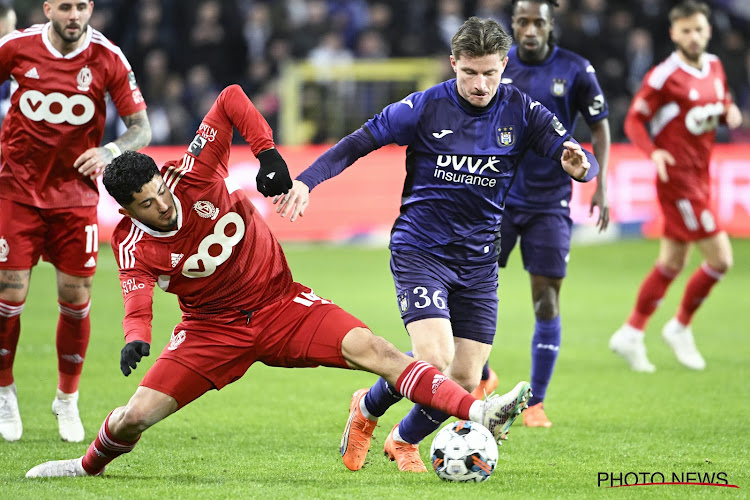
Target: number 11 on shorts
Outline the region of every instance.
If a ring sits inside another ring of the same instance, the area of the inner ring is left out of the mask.
[[[86,244],[85,253],[89,253],[98,252],[98,227],[97,224],[85,225],[86,239]]]

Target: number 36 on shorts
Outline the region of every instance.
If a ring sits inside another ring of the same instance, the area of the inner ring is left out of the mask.
[[[417,286],[413,288],[402,292],[397,295],[397,299],[400,312],[403,313],[412,307],[416,309],[436,309],[445,310],[447,307],[445,291],[440,289],[435,290],[422,286]]]

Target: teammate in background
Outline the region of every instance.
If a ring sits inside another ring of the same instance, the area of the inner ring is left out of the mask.
[[[11,6],[0,4],[0,39],[16,29],[17,17],[15,11]],[[9,81],[5,81],[0,86],[0,124],[5,116],[10,105],[10,89],[11,85]]]
[[[387,144],[408,145],[406,156],[406,176],[400,213],[391,232],[391,266],[401,315],[412,342],[414,358],[432,363],[469,391],[477,387],[482,366],[488,358],[496,330],[498,269],[495,240],[508,190],[519,169],[520,160],[528,148],[557,162],[571,177],[588,181],[599,170],[594,157],[581,149],[551,112],[514,87],[500,84],[512,39],[495,20],[472,17],[453,36],[450,60],[457,77],[392,104],[332,148],[302,173],[276,209],[284,216],[289,214],[292,221],[303,213],[309,201],[309,190],[353,164],[355,160]],[[398,389],[381,378],[371,389],[359,389],[353,395],[341,450],[345,465],[353,471],[363,466],[377,418],[403,397]],[[443,412],[419,404],[390,432],[383,449],[402,471],[422,472],[426,469],[419,455],[418,443],[449,417]],[[521,411],[530,392],[529,383],[520,383],[505,396],[515,398]]]
[[[181,160],[168,162],[160,170],[147,155],[130,152],[114,160],[104,173],[104,185],[121,206],[124,217],[113,232],[112,247],[119,263],[125,311],[124,326],[126,344],[121,353],[121,370],[126,377],[150,351],[153,285],[178,296],[183,315],[170,340],[126,406],[115,409],[105,420],[96,438],[82,458],[44,463],[29,470],[27,477],[77,476],[98,475],[115,457],[133,450],[143,431],[212,389],[219,389],[241,377],[256,360],[270,366],[291,367],[327,366],[370,371],[380,375],[413,400],[435,406],[462,419],[480,422],[499,436],[513,420],[507,417],[517,408],[516,401],[496,396],[483,403],[428,364],[403,354],[383,338],[374,336],[361,321],[294,280],[280,245],[241,188],[226,178],[233,126],[241,132],[259,161],[258,190],[266,196],[286,193],[292,184],[286,164],[274,146],[271,129],[238,85],[224,89],[200,125],[197,134]]]
[[[0,40],[0,81],[12,79],[11,106],[3,124],[0,140],[3,155],[0,176],[0,434],[7,442],[21,439],[22,427],[13,375],[13,367],[20,331],[20,316],[28,293],[31,270],[41,256],[56,267],[59,314],[56,336],[58,383],[52,409],[57,418],[60,435],[64,441],[82,442],[85,432],[78,413],[78,385],[90,334],[89,307],[98,249],[97,210],[98,192],[95,180],[107,164],[122,151],[141,148],[150,142],[151,133],[144,102],[129,64],[121,50],[88,24],[93,8],[91,1],[49,0],[42,4],[48,23],[13,32]],[[98,147],[103,135],[107,98],[112,99],[128,129],[122,136],[102,147]]]
[[[663,328],[662,337],[674,352],[679,362],[694,370],[704,370],[705,362],[695,345],[690,325],[693,316],[712,288],[732,266],[732,248],[727,234],[719,228],[710,207],[710,191],[709,168],[711,150],[715,141],[715,130],[721,120],[731,128],[740,127],[742,119],[739,109],[732,101],[722,64],[716,56],[705,52],[711,33],[709,21],[710,11],[705,3],[686,1],[674,7],[669,13],[671,38],[677,48],[670,56],[645,75],[642,86],[634,98],[625,120],[625,131],[630,140],[650,157],[657,169],[656,189],[664,220],[664,229],[656,264],[641,285],[635,305],[627,321],[610,339],[610,348],[625,359],[634,371],[653,372],[656,368],[647,358],[644,340],[644,329],[670,284],[686,264],[691,244],[695,244],[705,260],[689,279],[676,315]]]
[[[571,179],[559,167],[559,163],[529,151],[525,155],[517,176],[507,196],[500,232],[501,246],[498,265],[504,268],[519,238],[524,268],[529,272],[535,323],[531,344],[531,383],[534,393],[523,416],[524,425],[532,427],[552,427],[545,413],[543,403],[560,348],[562,327],[560,315],[559,296],[570,253],[572,221],[570,217]],[[610,221],[606,193],[606,174],[610,143],[607,105],[592,65],[581,56],[557,46],[552,32],[554,24],[552,10],[557,4],[557,0],[514,0],[512,23],[516,45],[509,51],[509,61],[503,76],[503,83],[511,83],[540,102],[556,115],[566,129],[575,130],[578,112],[582,115],[591,131],[593,151],[600,167],[597,177],[597,187],[590,203],[590,215],[598,208],[598,231],[605,231]]]

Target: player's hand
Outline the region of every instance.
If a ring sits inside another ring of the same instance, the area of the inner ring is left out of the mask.
[[[92,148],[87,150],[76,159],[73,166],[83,175],[89,177],[93,180],[102,175],[105,167],[113,160],[113,154],[108,149],[101,147],[97,148]]]
[[[150,352],[150,345],[146,342],[137,340],[139,341],[133,341],[126,344],[121,351],[120,367],[123,374],[127,376],[131,373],[131,369],[136,369],[137,363],[141,361],[142,357],[149,356]]]
[[[660,181],[665,183],[669,181],[669,177],[667,171],[667,165],[674,166],[676,162],[671,153],[663,149],[656,149],[651,154],[651,159],[657,167],[657,174]]]
[[[278,203],[276,211],[281,217],[285,217],[288,213],[290,222],[294,222],[298,216],[304,216],[304,211],[309,203],[309,194],[310,190],[307,185],[300,181],[294,180],[291,189],[286,194],[274,197],[273,202],[274,204]]]
[[[596,225],[599,229],[599,232],[603,232],[608,228],[609,218],[609,214],[608,203],[606,195],[606,188],[598,181],[596,190],[591,200],[590,206],[589,217],[593,216],[594,207],[598,207],[599,215]]]
[[[725,116],[726,123],[729,129],[734,129],[739,127],[742,123],[742,114],[740,110],[736,104],[732,103],[727,109]]]
[[[292,186],[292,181],[288,169],[287,164],[276,149],[272,148],[258,154],[257,157],[260,163],[260,168],[256,178],[256,186],[258,191],[266,197],[279,195],[287,193]]]
[[[561,163],[565,171],[571,176],[578,180],[583,179],[591,166],[583,150],[579,144],[571,141],[565,141],[563,144],[564,149],[561,158]]]

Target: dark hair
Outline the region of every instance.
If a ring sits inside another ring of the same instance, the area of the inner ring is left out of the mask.
[[[669,13],[669,19],[671,24],[678,20],[690,17],[696,14],[703,14],[708,20],[711,12],[709,6],[705,3],[692,0],[687,0],[672,8]]]
[[[484,19],[474,16],[465,21],[452,38],[451,48],[454,58],[458,59],[464,54],[471,58],[499,53],[502,58],[506,56],[512,44],[512,37],[493,19]]]
[[[113,160],[105,169],[103,177],[104,186],[108,192],[121,206],[126,207],[132,203],[134,199],[133,194],[142,191],[143,186],[152,180],[155,175],[161,174],[154,161],[150,156],[132,151],[126,151]]]
[[[531,1],[537,3],[546,3],[550,5],[550,9],[554,8],[555,7],[559,7],[559,5],[558,0],[513,0],[512,3],[512,10],[515,11],[516,5],[517,5],[519,1]]]
[[[559,4],[557,0],[512,0],[512,12],[515,16],[515,10],[519,2],[523,1],[527,1],[536,3],[541,4],[545,4],[545,3],[549,5],[550,14],[552,17],[552,12],[555,7],[559,7]],[[548,38],[548,46],[552,47],[557,44],[557,40],[555,35],[553,31],[550,31]]]

